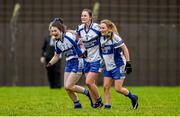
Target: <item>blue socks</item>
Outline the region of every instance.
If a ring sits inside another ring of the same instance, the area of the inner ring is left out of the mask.
[[[79,99],[78,101],[74,102],[74,108],[82,108],[82,106],[80,102],[79,103]]]
[[[97,100],[97,103],[102,103],[102,98],[100,96]]]
[[[88,96],[89,92],[86,88],[83,93],[84,94],[87,96]]]
[[[125,95],[128,97],[132,100],[136,100],[135,96],[129,91],[128,95]]]
[[[105,105],[104,108],[105,109],[110,109],[111,107],[111,105],[107,104],[109,105]]]

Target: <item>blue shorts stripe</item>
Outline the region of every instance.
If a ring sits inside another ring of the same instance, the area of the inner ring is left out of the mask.
[[[100,60],[93,62],[87,62],[85,61],[84,71],[85,73],[92,72],[98,73],[100,68]]]
[[[125,78],[125,74],[124,69],[122,72],[121,67],[117,68],[116,68],[110,71],[104,70],[104,74],[103,72],[105,78],[106,77],[110,77],[115,80],[118,80],[122,78]]]
[[[75,73],[84,71],[83,70],[83,68],[79,68],[79,63],[78,58],[73,58],[73,59],[66,61],[65,68],[65,72],[74,72]]]

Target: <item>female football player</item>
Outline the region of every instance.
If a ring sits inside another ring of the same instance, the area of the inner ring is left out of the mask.
[[[76,84],[80,78],[82,73],[83,65],[83,61],[80,59],[78,59],[79,56],[83,58],[84,54],[77,44],[76,41],[75,35],[69,32],[66,32],[65,25],[58,21],[54,21],[52,24],[51,28],[52,34],[55,38],[56,40],[55,49],[55,53],[53,57],[47,65],[47,69],[51,69],[51,66],[56,63],[59,59],[59,55],[62,53],[65,55],[66,59],[65,69],[64,78],[64,85],[65,89],[70,97],[74,103],[74,108],[82,108],[82,106],[80,102],[76,93],[80,93],[84,94],[89,97],[89,98],[91,102],[90,94],[89,96],[89,91],[81,86],[77,85]]]
[[[95,83],[95,81],[98,76],[100,68],[100,63],[101,59],[99,50],[99,46],[100,30],[99,25],[93,22],[93,16],[92,11],[88,9],[84,9],[81,14],[81,20],[82,24],[78,26],[77,31],[77,37],[82,41],[85,48],[87,52],[87,56],[85,59],[85,65],[84,70],[86,77],[86,83],[89,89],[91,97],[93,101],[93,103],[91,103],[91,106],[95,108],[102,107],[103,105],[102,100],[99,94],[98,89]]]
[[[111,108],[110,99],[110,88],[114,79],[115,84],[114,85],[117,92],[122,94],[130,98],[132,102],[133,109],[137,109],[138,107],[138,98],[137,96],[132,94],[129,90],[123,87],[123,83],[125,78],[125,70],[127,74],[128,74],[132,72],[132,69],[130,61],[129,52],[127,47],[124,42],[118,34],[117,29],[114,23],[109,20],[102,20],[100,23],[100,32],[101,30],[100,44],[102,55],[102,57],[105,63],[104,78],[104,85],[105,103],[105,108]]]

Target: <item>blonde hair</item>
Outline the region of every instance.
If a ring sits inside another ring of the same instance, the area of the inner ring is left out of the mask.
[[[50,22],[49,25],[48,29],[50,30],[52,26],[52,23],[54,22]]]
[[[116,25],[111,21],[107,19],[103,20],[102,19],[100,23],[102,23],[106,24],[107,28],[108,28],[108,32],[112,32],[113,33],[118,34],[118,31]]]

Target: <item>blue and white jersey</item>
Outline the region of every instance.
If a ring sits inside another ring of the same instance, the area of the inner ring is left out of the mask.
[[[78,55],[79,57],[82,53],[82,52],[79,46],[77,45],[75,35],[74,35],[71,33],[69,32],[67,32],[63,34],[63,36],[62,40],[58,40],[56,41],[55,50],[56,53],[59,54],[63,53],[65,55],[66,59],[66,61],[70,60],[74,58],[78,58]]]
[[[82,40],[87,51],[87,55],[88,54],[86,59],[84,59],[88,62],[93,62],[97,61],[101,59],[100,54],[99,48],[99,44],[100,34],[101,36],[99,25],[96,23],[91,23],[89,29],[86,30],[85,25],[86,24],[80,24],[82,25],[78,26],[77,30],[77,34],[79,35]]]
[[[108,71],[112,70],[123,65],[125,65],[125,61],[126,61],[122,51],[120,47],[123,45],[124,45],[124,41],[121,38],[121,37],[116,34],[114,34],[113,39],[107,38],[103,36],[102,35],[100,39],[101,47],[102,57],[103,57],[105,64],[107,72]]]

